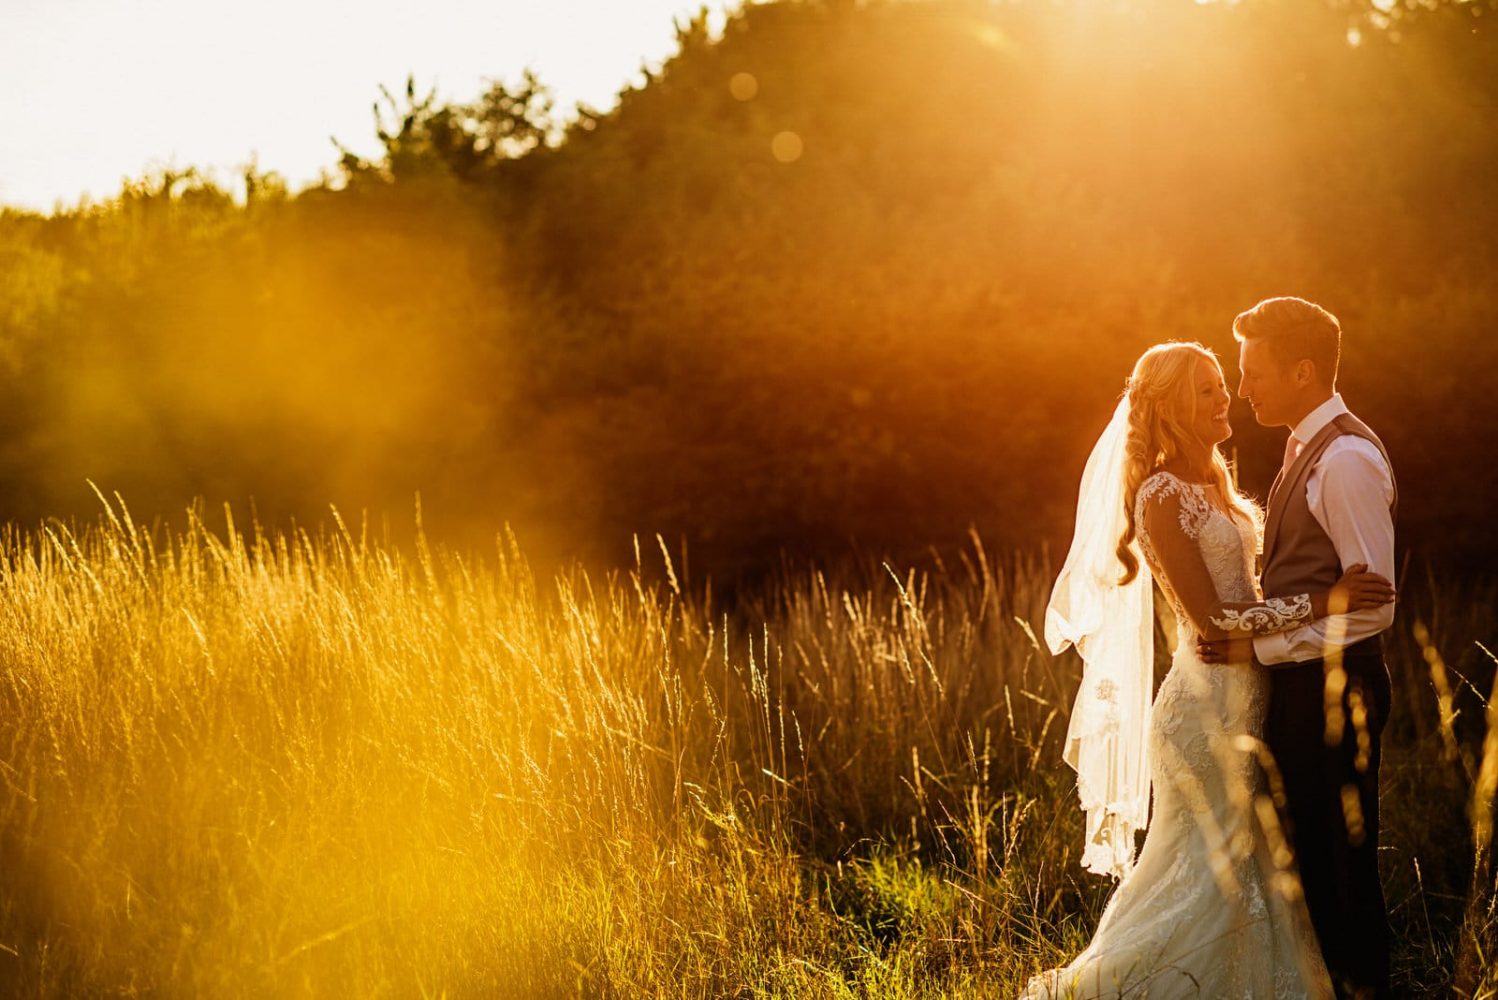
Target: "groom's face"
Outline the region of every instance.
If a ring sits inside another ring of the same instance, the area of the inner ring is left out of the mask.
[[[1286,426],[1295,412],[1299,399],[1300,389],[1294,377],[1294,367],[1282,365],[1266,342],[1261,340],[1245,340],[1240,342],[1239,366],[1241,375],[1237,395],[1249,402],[1259,424],[1266,426]]]

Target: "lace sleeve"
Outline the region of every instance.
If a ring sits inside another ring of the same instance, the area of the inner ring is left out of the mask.
[[[1203,557],[1198,538],[1206,518],[1211,516],[1211,507],[1205,497],[1171,477],[1156,477],[1141,488],[1137,509],[1141,546],[1154,567],[1161,586],[1173,594],[1173,603],[1186,614],[1197,633],[1209,638],[1269,634],[1294,628],[1313,621],[1313,608],[1310,594],[1250,602],[1222,601]]]
[[[1254,634],[1264,634],[1282,631],[1310,622],[1313,616],[1310,594],[1301,594],[1290,598],[1268,598],[1261,604],[1244,607],[1235,605],[1225,605],[1222,615],[1209,617],[1210,622],[1226,632],[1250,632]]]
[[[1136,519],[1141,527],[1141,535],[1145,519],[1143,513],[1147,508],[1167,506],[1177,519],[1180,532],[1193,541],[1199,536],[1203,526],[1211,514],[1211,507],[1204,497],[1171,474],[1160,472],[1150,477],[1141,485],[1136,502]]]

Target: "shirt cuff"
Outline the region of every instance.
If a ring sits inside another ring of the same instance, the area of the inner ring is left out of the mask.
[[[1292,662],[1289,638],[1293,630],[1255,636],[1252,641],[1256,658],[1265,665]]]

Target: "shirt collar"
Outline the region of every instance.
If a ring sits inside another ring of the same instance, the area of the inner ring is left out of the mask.
[[[1303,445],[1307,443],[1337,417],[1350,412],[1339,392],[1334,392],[1331,397],[1314,409],[1301,420],[1291,432],[1291,436]]]

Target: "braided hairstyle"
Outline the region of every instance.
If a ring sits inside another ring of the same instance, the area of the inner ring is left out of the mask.
[[[1170,342],[1152,346],[1138,359],[1125,388],[1129,399],[1129,423],[1125,446],[1124,485],[1125,528],[1115,551],[1124,570],[1119,584],[1126,584],[1135,578],[1140,567],[1133,546],[1138,534],[1134,507],[1141,485],[1160,467],[1198,444],[1192,427],[1200,404],[1192,375],[1199,359],[1209,360],[1221,374],[1221,366],[1214,352],[1197,342]],[[1258,527],[1262,515],[1254,502],[1237,490],[1232,469],[1216,445],[1211,448],[1210,477],[1233,512]]]

